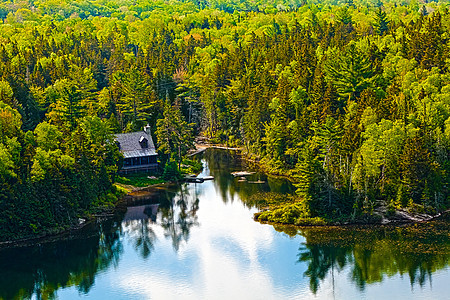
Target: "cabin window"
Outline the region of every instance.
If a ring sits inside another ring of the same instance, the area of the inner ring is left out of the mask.
[[[131,166],[132,163],[130,158],[126,158],[124,161],[124,166]]]
[[[141,148],[148,148],[148,139],[143,136],[142,135],[139,141]]]

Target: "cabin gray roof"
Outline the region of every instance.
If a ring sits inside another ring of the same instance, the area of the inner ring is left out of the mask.
[[[119,134],[116,134],[115,139],[120,144],[120,150],[123,154],[125,158],[140,157],[157,155],[156,151],[151,135],[144,131],[138,131],[140,132],[135,132]],[[143,138],[147,139],[148,147],[146,148],[141,147],[141,143]]]

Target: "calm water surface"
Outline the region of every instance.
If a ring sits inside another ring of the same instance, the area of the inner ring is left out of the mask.
[[[72,299],[296,299],[450,299],[450,247],[448,222],[397,228],[309,228],[275,227],[254,222],[252,216],[257,210],[250,203],[251,195],[266,192],[291,193],[294,189],[285,181],[268,178],[258,173],[251,176],[247,182],[240,182],[229,173],[249,169],[229,152],[217,150],[208,150],[202,160],[205,167],[202,175],[213,175],[216,180],[198,184],[190,184],[164,189],[152,190],[152,196],[146,195],[121,215],[94,225],[61,241],[28,248],[11,249],[0,251],[0,299],[47,298]],[[267,183],[249,183],[263,180]]]

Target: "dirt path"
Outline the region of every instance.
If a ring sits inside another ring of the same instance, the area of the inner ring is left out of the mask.
[[[229,150],[240,151],[244,148],[234,147],[229,147],[222,145],[201,144],[195,144],[196,150],[186,156],[190,157],[203,152],[207,149],[209,148],[222,149]]]

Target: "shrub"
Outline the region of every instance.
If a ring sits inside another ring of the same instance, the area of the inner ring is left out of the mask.
[[[187,159],[183,159],[182,164],[182,173],[189,174],[196,174],[200,173],[203,168],[203,166],[201,162],[194,160]]]
[[[277,223],[288,224],[295,224],[296,220],[301,217],[308,217],[304,210],[303,211],[298,204],[294,203],[292,204],[284,205],[269,211],[262,212],[257,218],[260,221],[268,221]]]
[[[181,175],[177,167],[177,166],[176,162],[172,161],[170,161],[165,164],[163,173],[162,177],[164,180],[171,181],[177,181],[181,179]]]

